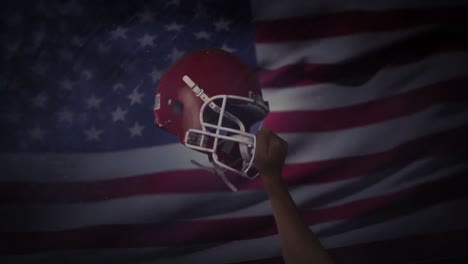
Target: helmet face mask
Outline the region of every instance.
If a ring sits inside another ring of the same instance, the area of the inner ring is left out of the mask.
[[[251,98],[247,98],[238,96],[224,95],[218,95],[210,98],[203,104],[200,110],[200,122],[202,129],[189,129],[186,133],[184,143],[187,147],[204,152],[211,156],[211,160],[217,165],[222,168],[236,173],[244,177],[251,179],[255,178],[259,174],[253,166],[253,160],[256,144],[255,133],[260,129],[264,117],[268,111],[268,107],[266,103],[261,104],[256,101],[259,97]]]
[[[252,179],[259,175],[253,164],[256,144],[255,134],[261,127],[263,121],[269,111],[268,103],[263,100],[262,93],[257,79],[251,68],[239,58],[230,53],[220,49],[205,49],[193,52],[181,58],[164,73],[157,87],[154,107],[155,123],[161,128],[170,133],[177,135],[181,143],[194,150],[207,154],[210,162],[213,167],[209,167],[192,160],[195,165],[209,170],[222,178],[225,183],[233,190],[237,190],[225,177],[224,172],[231,172],[246,178]]]

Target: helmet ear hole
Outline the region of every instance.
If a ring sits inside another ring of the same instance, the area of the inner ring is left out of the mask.
[[[183,111],[183,103],[179,101],[175,101],[173,102],[172,102],[171,106],[172,112],[176,115],[180,115]]]

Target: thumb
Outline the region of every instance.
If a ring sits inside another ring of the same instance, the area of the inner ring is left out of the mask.
[[[256,134],[256,145],[255,156],[258,156],[258,154],[263,155],[265,155],[267,152],[268,154],[269,140],[269,134],[270,132],[266,127],[262,127]]]

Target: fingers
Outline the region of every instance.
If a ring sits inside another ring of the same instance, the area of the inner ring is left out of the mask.
[[[257,132],[256,136],[257,140],[257,148],[259,153],[269,153],[268,151],[273,148],[277,148],[284,149],[287,153],[288,147],[288,143],[282,138],[275,133],[274,133],[266,127],[264,126]]]
[[[260,129],[259,132],[261,131],[264,132],[271,132],[271,130],[267,128],[267,127],[263,125]]]
[[[287,141],[286,141],[278,135],[267,128],[268,127],[263,126],[258,132],[264,133],[270,140],[269,141],[270,145],[271,144],[274,142],[282,143],[280,144],[282,145],[286,145],[288,144]]]
[[[268,154],[269,140],[269,130],[264,127],[262,127],[256,134],[256,146],[255,155],[256,157],[258,153],[262,153],[264,156],[267,152]]]
[[[267,141],[269,146],[270,145],[276,142],[285,142],[283,143],[287,142],[284,140],[275,133],[265,127],[262,127],[257,133],[257,135],[260,135],[260,137],[265,137],[266,139],[266,143]]]
[[[287,142],[264,126],[256,134],[256,147],[254,159],[254,164],[262,176],[263,175],[280,175],[284,164],[287,153],[288,146]]]

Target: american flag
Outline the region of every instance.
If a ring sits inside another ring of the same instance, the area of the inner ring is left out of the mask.
[[[289,151],[284,170],[284,177],[305,221],[338,263],[398,263],[459,257],[468,241],[468,203],[466,187],[468,132],[468,33],[468,5],[462,1],[359,1],[355,0],[153,1],[9,1],[1,4],[0,129],[0,263],[282,263],[281,250],[271,209],[260,179],[250,181],[239,178],[235,183],[240,192],[232,193],[219,178],[191,164],[190,160],[207,160],[206,156],[184,147],[175,137],[154,126],[152,107],[156,86],[165,69],[183,55],[200,48],[219,47],[238,55],[255,69],[271,111],[264,124],[289,142]]]

